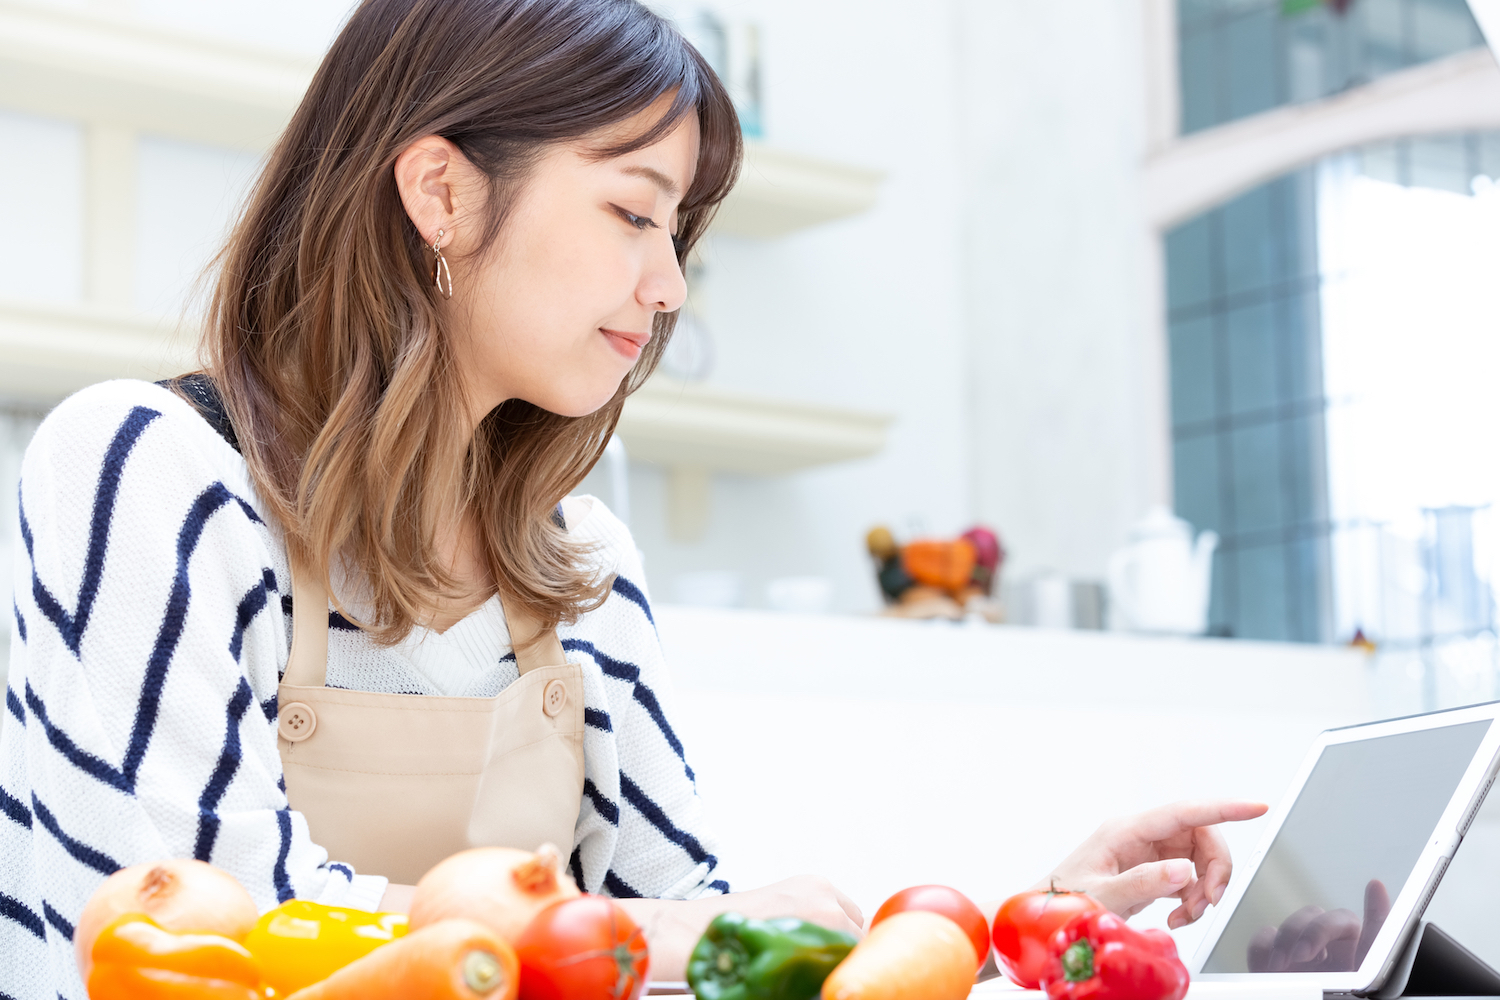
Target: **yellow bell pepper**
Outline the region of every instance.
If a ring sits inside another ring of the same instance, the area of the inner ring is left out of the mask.
[[[408,916],[398,913],[381,913],[329,906],[302,900],[292,900],[262,915],[245,940],[245,945],[259,964],[264,981],[284,996],[323,980],[334,972],[385,944],[404,936],[408,928]]]

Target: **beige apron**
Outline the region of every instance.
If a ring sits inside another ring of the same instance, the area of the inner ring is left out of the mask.
[[[335,858],[398,883],[415,884],[429,868],[453,853],[475,846],[506,846],[532,850],[549,841],[566,854],[571,848],[583,791],[583,690],[581,666],[568,663],[555,631],[524,647],[519,638],[537,634],[535,620],[504,609],[521,677],[493,699],[385,694],[325,687],[328,638],[328,599],[322,585],[293,570],[293,640],[287,669],[279,687],[278,740],[289,803],[306,817],[312,838]]]

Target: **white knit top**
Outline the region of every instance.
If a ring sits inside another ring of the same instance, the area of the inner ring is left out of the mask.
[[[41,425],[22,463],[6,726],[0,729],[0,1000],[85,1000],[70,941],[81,908],[104,877],[123,866],[171,857],[197,857],[234,874],[264,910],[292,897],[374,909],[387,886],[380,873],[358,873],[311,841],[303,816],[287,807],[276,740],[276,697],[290,642],[288,559],[239,455],[188,402],[154,384],[122,379],[87,388],[60,404]],[[585,701],[585,786],[569,865],[586,892],[681,899],[727,890],[682,745],[669,722],[671,693],[638,556],[627,529],[592,497],[585,517],[568,529],[616,579],[607,602],[558,634],[570,660],[583,666]],[[386,649],[335,615],[330,618],[328,685],[388,693],[493,696],[519,676],[497,599],[440,634],[422,630]]]

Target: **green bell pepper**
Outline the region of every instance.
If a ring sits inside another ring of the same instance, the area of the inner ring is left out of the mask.
[[[689,957],[686,977],[698,1000],[810,1000],[818,995],[825,979],[857,943],[855,937],[795,918],[757,920],[733,912],[720,914],[711,923]]]

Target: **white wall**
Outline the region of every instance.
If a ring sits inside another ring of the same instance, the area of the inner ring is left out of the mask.
[[[997,526],[1010,545],[1017,574],[1045,566],[1080,576],[1102,576],[1108,555],[1150,502],[1170,499],[1164,352],[1151,311],[1159,307],[1153,240],[1140,211],[1139,170],[1147,144],[1144,4],[1100,0],[997,4],[983,0],[963,0],[962,49],[967,204],[965,241],[972,368],[976,514]]]

